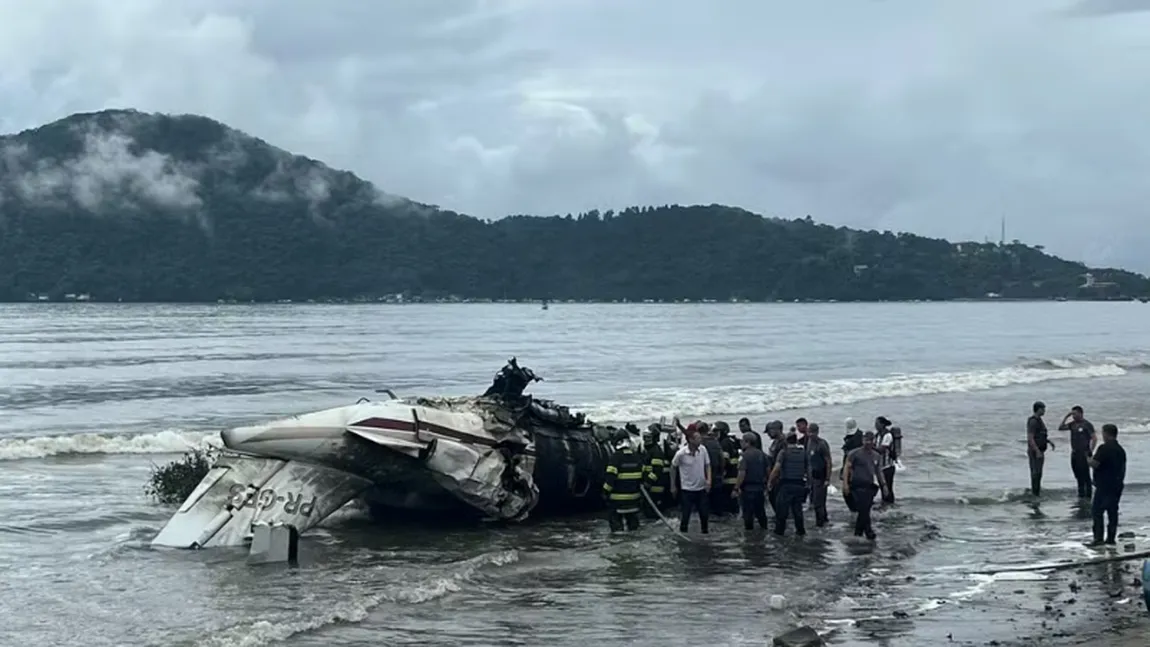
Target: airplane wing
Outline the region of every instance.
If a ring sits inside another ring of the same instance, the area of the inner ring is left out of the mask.
[[[301,462],[242,455],[224,454],[150,544],[154,546],[181,548],[198,548],[245,545],[252,536],[252,524],[258,522],[291,524],[301,533],[313,527],[371,486],[371,482],[355,475]]]

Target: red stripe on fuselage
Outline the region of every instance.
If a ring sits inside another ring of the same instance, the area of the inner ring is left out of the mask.
[[[426,421],[420,420],[420,426],[419,431],[426,431],[464,442],[495,446],[495,441],[489,438],[478,436]],[[398,420],[386,418],[373,417],[351,424],[350,426],[410,432],[416,432],[413,420]]]

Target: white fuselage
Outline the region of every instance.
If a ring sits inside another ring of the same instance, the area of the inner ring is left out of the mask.
[[[239,427],[221,432],[222,441],[227,448],[240,452],[288,460],[298,460],[346,469],[349,435],[369,440],[378,445],[414,457],[433,439],[451,440],[472,445],[494,447],[497,441],[486,431],[482,417],[475,412],[443,410],[407,403],[400,400],[370,401],[285,418],[258,425]]]

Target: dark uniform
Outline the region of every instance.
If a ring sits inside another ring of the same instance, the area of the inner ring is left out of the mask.
[[[608,499],[608,517],[612,531],[622,530],[625,523],[627,530],[637,530],[639,525],[640,500],[642,496],[640,490],[644,474],[644,466],[640,456],[627,445],[614,452],[607,467],[603,489]]]
[[[1094,487],[1092,509],[1094,545],[1105,543],[1112,545],[1116,543],[1119,509],[1119,504],[1123,493],[1127,459],[1126,452],[1117,439],[1117,427],[1107,423],[1103,428],[1104,442],[1098,446],[1091,460],[1094,466]],[[1103,537],[1103,520],[1104,514],[1106,518],[1105,539]]]
[[[652,433],[647,436],[644,448],[644,480],[652,500],[660,507],[668,505],[668,499],[669,474],[667,464],[668,460],[658,436]],[[657,518],[657,514],[645,500],[643,508],[649,518]]]
[[[701,444],[702,448],[707,451],[712,472],[712,487],[708,496],[708,503],[712,514],[721,515],[726,514],[729,508],[729,494],[727,495],[728,499],[724,500],[723,495],[723,488],[720,483],[721,476],[724,472],[724,467],[726,463],[723,450],[717,438],[713,435],[704,435]]]
[[[808,495],[810,468],[808,455],[806,449],[794,442],[787,442],[776,459],[776,468],[779,472],[777,488],[775,534],[785,535],[787,516],[793,516],[797,536],[805,535],[804,513],[803,504]]]
[[[738,512],[738,502],[733,497],[734,489],[738,479],[740,449],[738,443],[730,437],[727,425],[721,422],[716,425],[719,431],[719,439],[724,461],[722,475],[722,496],[726,511],[734,514]]]
[[[1042,417],[1045,412],[1045,404],[1039,401],[1034,403],[1032,408],[1034,413],[1027,421],[1028,448],[1027,452],[1031,484],[1031,491],[1034,496],[1039,496],[1041,492],[1041,484],[1043,476],[1045,453],[1047,449],[1053,446],[1049,441],[1047,428]],[[1033,447],[1028,441],[1033,440]]]

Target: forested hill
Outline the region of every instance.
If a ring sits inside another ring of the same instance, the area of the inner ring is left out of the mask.
[[[163,301],[375,299],[399,293],[425,299],[729,300],[865,300],[982,298],[991,292],[1006,297],[1108,297],[1150,295],[1147,278],[1118,270],[1091,270],[1095,287],[1082,288],[1086,266],[1054,258],[1027,244],[952,243],[913,235],[859,231],[802,220],[767,219],[741,209],[716,205],[632,207],[621,211],[547,217],[516,216],[488,222],[387,195],[365,180],[282,150],[204,117],[153,115],[127,110],[77,115],[0,140],[0,300],[16,301],[86,295],[97,301]]]

